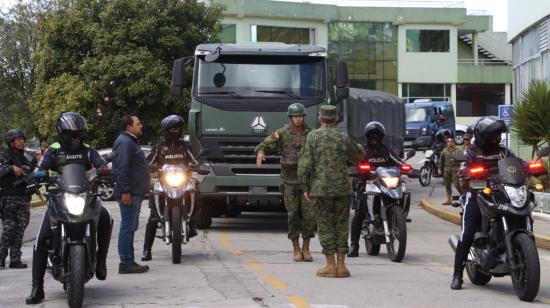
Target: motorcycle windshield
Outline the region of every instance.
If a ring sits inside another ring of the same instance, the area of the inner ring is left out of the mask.
[[[515,157],[504,158],[499,160],[498,162],[499,176],[503,184],[514,185],[521,185],[525,183],[526,175],[522,163],[520,159]]]
[[[376,172],[377,176],[381,178],[392,177],[397,177],[400,175],[400,171],[399,168],[395,167],[378,167],[376,170]]]
[[[63,166],[60,185],[63,191],[75,194],[79,194],[84,192],[88,189],[89,183],[86,173],[85,167],[80,164],[70,164]]]

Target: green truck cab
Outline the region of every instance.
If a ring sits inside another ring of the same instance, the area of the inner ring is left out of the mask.
[[[329,61],[324,47],[309,45],[291,45],[279,43],[251,43],[247,44],[202,44],[197,46],[194,56],[176,59],[172,75],[172,95],[182,97],[184,87],[191,85],[191,98],[188,122],[189,142],[193,153],[205,152],[202,158],[211,170],[210,175],[203,177],[199,186],[201,203],[200,224],[204,228],[211,224],[211,217],[222,215],[229,217],[236,216],[242,211],[263,211],[284,210],[280,189],[280,155],[268,155],[260,168],[256,167],[256,157],[254,149],[268,134],[289,122],[286,112],[289,105],[296,102],[302,103],[307,109],[306,123],[311,127],[318,127],[317,114],[321,104],[337,104],[349,95],[347,84],[347,68],[345,63],[339,62],[335,67],[336,88],[332,85],[329,76]],[[192,83],[185,81],[186,69],[193,67]]]

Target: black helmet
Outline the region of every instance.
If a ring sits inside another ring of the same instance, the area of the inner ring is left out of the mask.
[[[476,123],[474,127],[474,132],[475,142],[477,146],[483,147],[490,146],[494,146],[499,144],[501,140],[501,134],[507,131],[506,125],[504,121],[494,116],[487,116],[479,119]]]
[[[166,117],[161,121],[161,134],[167,139],[181,139],[182,129],[185,123],[184,119],[178,115],[170,115]]]
[[[74,150],[78,149],[81,145],[85,136],[87,129],[87,123],[85,119],[80,114],[73,112],[63,112],[59,117],[56,122],[56,129],[59,139],[60,143],[65,147],[69,149]],[[75,142],[72,138],[79,137],[79,140]]]
[[[383,125],[379,122],[375,121],[370,121],[372,122],[367,123],[364,129],[364,134],[366,138],[368,144],[373,144],[371,145],[380,144],[385,135],[385,129]]]
[[[10,129],[4,136],[4,141],[9,147],[9,143],[16,139],[17,138],[21,137],[25,139],[26,139],[25,133],[20,129]]]
[[[442,142],[445,141],[446,138],[453,138],[453,135],[451,130],[447,129],[439,129],[436,133],[436,139],[438,142]]]

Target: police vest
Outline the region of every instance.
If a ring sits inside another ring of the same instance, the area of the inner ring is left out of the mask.
[[[64,148],[58,143],[54,143],[49,147],[54,150],[52,154],[52,166],[51,170],[56,172],[60,172],[60,167],[70,164],[80,164],[84,166],[86,170],[90,170],[92,167],[89,156],[90,146],[84,143],[79,149],[75,150],[68,150]]]
[[[187,153],[187,147],[185,143],[173,143],[175,144],[159,143],[157,150],[157,164],[160,166],[167,164],[175,165],[182,164],[188,164],[189,160]]]

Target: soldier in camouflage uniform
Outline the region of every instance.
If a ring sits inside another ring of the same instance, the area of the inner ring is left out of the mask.
[[[318,277],[349,277],[350,273],[344,264],[345,256],[348,251],[348,236],[349,224],[348,219],[350,211],[348,203],[351,192],[351,184],[348,175],[348,164],[358,164],[364,157],[365,153],[361,145],[356,144],[351,138],[340,133],[334,126],[337,120],[337,110],[335,106],[323,105],[319,115],[320,128],[313,131],[307,136],[298,168],[298,176],[303,188],[305,197],[315,209],[316,218],[320,242],[323,249],[322,253],[326,256],[327,265],[316,272]],[[337,264],[335,260],[335,253],[337,257]]]
[[[261,143],[257,146],[255,150],[257,154],[257,166],[260,167],[265,158],[265,153],[282,152],[281,163],[281,178],[283,182],[282,189],[285,207],[288,213],[288,238],[292,241],[294,253],[293,258],[294,262],[305,261],[311,262],[313,259],[310,253],[309,248],[310,239],[315,236],[315,213],[313,208],[307,204],[299,184],[297,176],[298,158],[305,141],[307,135],[311,130],[304,121],[306,113],[305,107],[299,103],[289,105],[287,114],[292,121],[283,127],[276,130]],[[303,243],[302,248],[300,248],[299,241],[300,234],[302,235]]]
[[[453,137],[446,138],[447,143],[447,147],[443,150],[441,154],[441,158],[439,164],[439,174],[443,174],[443,177],[447,195],[447,200],[441,204],[446,205],[452,205],[452,189],[451,184],[453,184],[460,195],[462,192],[462,188],[459,180],[458,171],[460,166],[459,162],[455,161],[452,157],[453,154],[463,154],[464,150],[460,147],[456,146]]]
[[[25,268],[28,266],[21,262],[21,250],[24,232],[29,223],[31,195],[26,192],[26,183],[18,180],[33,170],[36,166],[36,159],[30,160],[25,157],[24,152],[26,138],[24,132],[19,129],[13,129],[8,131],[4,137],[4,141],[8,146],[0,155],[0,185],[2,189],[2,196],[0,199],[0,217],[2,220],[3,229],[0,241],[0,267],[5,267],[5,260],[8,254],[8,249],[10,256],[9,268]]]

